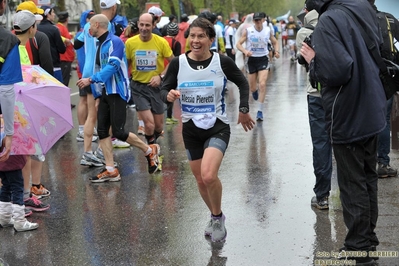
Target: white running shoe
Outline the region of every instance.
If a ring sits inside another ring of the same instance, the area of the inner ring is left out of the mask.
[[[78,142],[83,142],[84,140],[84,133],[82,132],[78,132],[76,139]],[[97,135],[93,135],[92,138],[92,142],[93,142],[97,141],[98,137]]]
[[[113,147],[116,148],[129,148],[130,146],[130,144],[126,142],[122,141],[118,139],[113,139],[112,142]]]

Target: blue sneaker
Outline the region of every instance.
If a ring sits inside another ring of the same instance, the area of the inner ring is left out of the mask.
[[[258,94],[258,90],[254,91],[256,92],[252,92],[253,99],[257,101],[259,96]]]
[[[257,114],[256,118],[258,122],[259,121],[263,121],[263,112],[262,111],[258,111]]]

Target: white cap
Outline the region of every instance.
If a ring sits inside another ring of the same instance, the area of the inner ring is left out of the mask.
[[[44,18],[40,15],[35,15],[31,12],[27,10],[23,10],[14,14],[13,19],[13,27],[16,32],[22,32],[27,30],[32,26],[38,21],[42,20]]]
[[[122,3],[118,0],[100,0],[100,8],[103,9],[107,9],[112,7],[117,4],[121,4]]]
[[[161,17],[164,13],[159,7],[153,6],[149,8],[148,13],[151,13],[158,17]]]

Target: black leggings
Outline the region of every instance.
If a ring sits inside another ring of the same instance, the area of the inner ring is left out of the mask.
[[[124,128],[126,120],[126,101],[124,100],[117,94],[106,95],[105,88],[99,102],[97,121],[98,121],[97,129],[99,138],[102,139],[109,137],[109,129],[112,125],[112,135],[120,140],[126,141],[130,132],[126,132]]]

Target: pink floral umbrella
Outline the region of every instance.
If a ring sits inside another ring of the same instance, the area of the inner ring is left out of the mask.
[[[31,66],[22,66],[23,78],[23,82],[15,84],[15,90],[16,96],[14,118],[14,134],[12,143],[11,154],[37,155],[46,154],[51,147],[66,133],[73,127],[72,115],[70,101],[70,89],[65,86],[39,66],[33,65]]]

